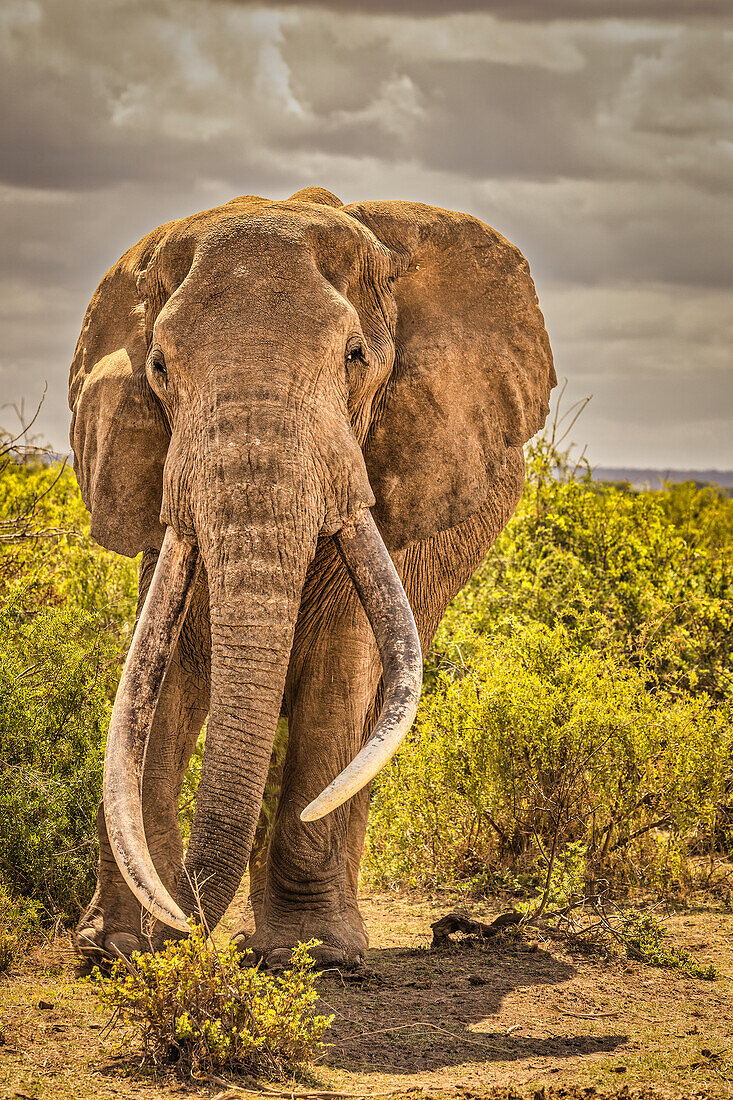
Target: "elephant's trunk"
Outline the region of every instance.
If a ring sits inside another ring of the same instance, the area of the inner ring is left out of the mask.
[[[193,827],[177,898],[183,909],[192,913],[200,902],[210,927],[218,922],[233,897],[246,868],[263,797],[307,568],[314,555],[323,512],[319,493],[311,480],[297,475],[286,480],[285,449],[261,443],[253,478],[252,465],[237,478],[224,478],[226,489],[214,494],[200,528],[200,546],[208,577],[211,625],[211,701],[206,747]]]

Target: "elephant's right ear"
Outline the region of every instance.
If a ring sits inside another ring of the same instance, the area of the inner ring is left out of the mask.
[[[74,454],[74,467],[84,501],[91,514],[91,535],[106,548],[131,557],[146,548],[160,548],[165,531],[160,522],[163,469],[170,435],[162,412],[148,384],[145,373],[147,347],[143,295],[146,268],[165,227],[149,235],[127,252],[102,280],[89,305],[70,372],[69,399],[72,416],[70,439]]]
[[[344,212],[359,220],[388,248],[394,259],[393,308],[383,312],[392,318],[395,352],[392,374],[375,404],[375,414],[364,451],[369,478],[376,501],[374,515],[388,549],[397,550],[456,526],[483,507],[504,466],[545,423],[551,389],[556,384],[551,349],[528,264],[517,248],[488,226],[470,215],[415,203],[395,201],[371,201],[345,206]]]

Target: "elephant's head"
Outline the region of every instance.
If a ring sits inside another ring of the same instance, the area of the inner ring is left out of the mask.
[[[526,260],[506,239],[469,215],[404,202],[367,202],[344,207],[329,193],[312,188],[283,203],[248,197],[157,229],[127,253],[105,276],[89,307],[71,371],[72,442],[77,474],[96,540],[125,555],[163,548],[115,705],[105,766],[105,816],[120,868],[140,900],[168,924],[181,928],[184,915],[159,881],[146,847],[138,787],[151,715],[200,561],[208,575],[212,641],[212,689],[206,755],[186,868],[200,879],[206,916],[217,921],[241,879],[258,816],[304,583],[319,538],[335,537],[374,628],[385,668],[385,702],[372,741],[303,818],[325,814],[364,785],[387,760],[409,727],[419,693],[419,650],[408,606],[388,554],[454,526],[481,508],[511,449],[520,448],[544,423],[555,378],[549,345]],[[206,881],[207,857],[216,851],[217,878]]]

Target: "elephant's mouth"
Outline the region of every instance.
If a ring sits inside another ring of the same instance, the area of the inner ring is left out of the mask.
[[[160,880],[146,843],[142,811],[141,785],[146,749],[158,698],[184,622],[200,566],[198,545],[168,527],[153,579],[127,657],[115,701],[107,742],[104,766],[104,812],[111,848],[124,879],[143,906],[165,924],[185,933],[187,917]],[[417,710],[422,682],[422,656],[413,614],[391,559],[368,508],[334,534],[338,549],[358,593],[376,639],[383,666],[383,708],[370,739],[353,760],[301,814],[302,821],[313,822],[336,809],[364,787],[391,759],[409,730]]]

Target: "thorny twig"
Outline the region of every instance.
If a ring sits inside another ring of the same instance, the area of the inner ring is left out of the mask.
[[[15,436],[10,438],[0,446],[0,459],[14,451],[18,453],[36,452],[39,448],[26,443],[19,447],[15,446],[21,438],[27,437],[28,430],[32,427],[39,415],[47,393],[48,383],[45,381],[42,395],[30,421],[26,423],[23,404],[20,409],[16,404],[5,403],[2,408],[12,407],[21,425],[21,431]]]

